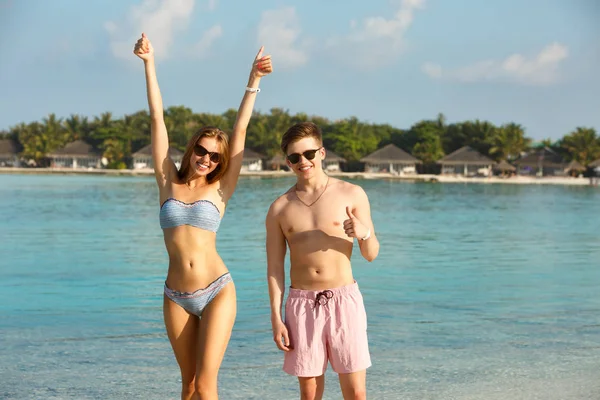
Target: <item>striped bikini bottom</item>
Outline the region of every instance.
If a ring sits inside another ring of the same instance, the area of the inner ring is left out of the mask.
[[[224,274],[211,283],[208,287],[191,292],[181,292],[168,288],[165,281],[164,292],[167,297],[190,313],[199,317],[201,317],[203,311],[206,307],[217,295],[225,285],[232,281],[230,273],[229,272]]]

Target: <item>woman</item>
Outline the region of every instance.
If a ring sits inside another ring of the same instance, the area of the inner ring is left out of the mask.
[[[182,375],[182,399],[217,399],[217,375],[230,337],[236,314],[236,293],[230,274],[216,250],[216,233],[228,201],[234,192],[241,169],[246,131],[253,109],[261,78],[272,71],[271,56],[262,56],[262,47],[255,58],[230,140],[221,129],[210,127],[202,128],[189,140],[179,171],[168,155],[169,143],[163,115],[163,106],[155,70],[153,47],[144,33],[135,45],[134,54],[144,61],[147,90],[151,119],[151,143],[155,174],[160,196],[160,222],[169,259],[169,267],[164,289],[164,319],[168,336]]]

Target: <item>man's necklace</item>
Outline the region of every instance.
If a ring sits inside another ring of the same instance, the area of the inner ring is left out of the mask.
[[[316,203],[323,195],[328,187],[328,185],[330,177],[328,175],[327,181],[325,187],[321,193],[317,198],[317,199],[312,202],[313,203],[308,204],[303,201],[298,194],[297,189],[297,184],[296,182],[295,189],[295,193],[297,197],[300,201],[303,204],[308,207],[310,207]]]

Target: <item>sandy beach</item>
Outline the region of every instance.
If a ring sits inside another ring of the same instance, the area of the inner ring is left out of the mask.
[[[547,185],[590,186],[600,187],[600,177],[589,178],[579,177],[541,177],[515,176],[508,178],[504,178],[496,176],[490,177],[469,177],[450,175],[434,175],[430,174],[398,175],[387,173],[347,172],[327,172],[330,176],[348,179],[368,179],[395,180],[411,182],[452,183],[506,184]],[[101,169],[42,168],[22,168],[0,167],[0,174],[58,174],[65,175],[74,174],[120,176],[151,176],[154,172],[149,169],[125,169],[121,170]],[[242,171],[240,176],[277,178],[280,177],[292,177],[292,172],[280,170],[278,171]]]

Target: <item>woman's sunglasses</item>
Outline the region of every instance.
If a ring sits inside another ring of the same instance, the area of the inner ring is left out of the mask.
[[[196,144],[193,149],[195,154],[199,157],[203,157],[208,154],[211,161],[215,163],[219,163],[221,155],[217,152],[209,152],[207,149],[202,146],[198,144]]]
[[[303,156],[308,160],[312,160],[315,158],[316,154],[321,148],[320,148],[312,150],[308,150],[302,153],[294,153],[287,155],[287,160],[289,160],[292,164],[296,164],[300,161],[300,157]]]

